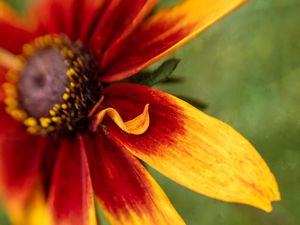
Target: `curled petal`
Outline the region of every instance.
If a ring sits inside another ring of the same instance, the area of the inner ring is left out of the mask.
[[[137,159],[128,152],[121,146],[119,146],[109,140],[102,134],[94,134],[86,134],[83,139],[86,147],[92,178],[93,187],[100,205],[109,221],[113,225],[151,225],[155,224],[164,225],[184,225],[184,223],[171,204],[166,196],[155,181]]]
[[[262,209],[266,211],[272,211],[271,202],[281,199],[279,193],[276,181],[267,165],[252,145],[243,137],[232,128],[226,124],[201,112],[187,103],[175,97],[154,89],[132,84],[111,85],[103,94],[105,98],[103,103],[118,110],[123,118],[131,118],[146,102],[151,105],[149,130],[140,136],[128,135],[123,132],[109,120],[104,121],[106,128],[105,132],[110,138],[159,171],[175,181],[195,191],[210,197],[225,201],[248,204]]]
[[[115,109],[111,108],[107,108],[103,110],[102,110],[95,116],[93,122],[92,120],[91,127],[90,127],[92,131],[96,131],[97,127],[99,127],[104,119],[105,115],[108,115],[118,126],[121,129],[125,132],[129,134],[139,135],[144,133],[148,129],[150,121],[148,112],[149,104],[147,104],[144,109],[142,114],[141,114],[133,119],[126,122],[124,122],[119,114]]]
[[[93,198],[93,194],[87,160],[84,147],[81,142],[80,136],[77,140],[67,139],[63,140],[59,151],[53,174],[49,196],[49,200],[54,223],[56,225],[72,225],[76,224],[87,225],[93,225],[97,224]]]
[[[118,53],[107,53],[102,60],[102,67],[106,69],[106,72],[101,81],[110,82],[120,80],[130,76],[138,72],[150,64],[156,61],[185,43],[212,24],[241,4],[244,0],[184,0],[172,9],[164,9],[148,19],[128,38],[126,45],[122,46],[117,49]]]

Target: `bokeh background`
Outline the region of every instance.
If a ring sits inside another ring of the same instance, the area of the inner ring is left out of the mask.
[[[300,0],[252,0],[242,7],[209,29],[197,38],[174,53],[171,57],[177,57],[183,59],[175,72],[177,77],[183,78],[182,82],[170,85],[162,85],[157,87],[174,94],[181,95],[201,100],[208,104],[206,112],[230,124],[242,133],[253,143],[270,166],[278,180],[282,196],[282,201],[274,204],[274,211],[269,214],[247,206],[220,202],[201,196],[178,185],[152,170],[152,172],[168,195],[173,203],[188,225],[300,225],[300,219],[300,56]],[[22,13],[26,0],[6,0]],[[10,225],[3,210],[0,209],[0,225]],[[173,4],[180,1],[170,0],[161,0],[160,7]]]

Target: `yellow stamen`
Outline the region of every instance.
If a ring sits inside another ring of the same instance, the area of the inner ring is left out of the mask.
[[[25,125],[32,127],[39,125],[38,124],[36,120],[36,119],[29,117],[31,118],[26,119],[24,122]]]
[[[0,66],[2,66],[8,69],[13,69],[17,70],[22,67],[21,63],[16,56],[11,53],[8,51],[4,49],[0,48]]]
[[[149,110],[149,104],[148,104],[144,106],[144,111],[139,115],[133,119],[126,122],[124,122],[119,114],[115,109],[111,108],[107,108],[99,112],[95,117],[95,119],[92,125],[92,130],[96,130],[103,120],[105,116],[106,115],[107,115],[115,122],[117,126],[125,132],[129,134],[138,135],[140,135],[146,132],[149,127],[150,122],[149,113],[148,108]]]

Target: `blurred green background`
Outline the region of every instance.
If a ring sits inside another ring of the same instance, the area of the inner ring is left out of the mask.
[[[184,77],[183,82],[175,85],[163,85],[159,87],[171,93],[188,96],[205,101],[208,105],[206,112],[230,124],[242,133],[253,143],[270,166],[278,180],[282,196],[282,201],[274,204],[274,211],[269,214],[247,206],[220,202],[201,196],[174,183],[156,172],[151,170],[173,203],[188,225],[300,225],[300,96],[300,0],[252,0],[242,7],[209,29],[197,38],[177,51],[172,55],[183,59],[175,73],[179,77]],[[17,9],[22,10],[25,0],[9,0]],[[0,225],[7,225],[5,214],[0,209]],[[176,0],[162,0],[161,5],[173,4]]]

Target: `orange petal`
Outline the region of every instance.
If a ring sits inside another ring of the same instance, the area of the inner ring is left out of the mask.
[[[184,0],[182,3],[170,9],[164,9],[144,22],[130,37],[126,46],[121,46],[118,50],[118,54],[114,54],[114,57],[107,53],[102,60],[102,67],[106,68],[106,73],[102,79],[103,81],[108,82],[116,81],[130,76],[136,73],[156,61],[185,43],[212,24],[244,2],[244,0]]]
[[[105,98],[103,104],[116,109],[124,119],[131,118],[147,102],[152,106],[149,112],[150,120],[150,127],[144,134],[137,136],[125,134],[108,119],[103,122],[105,126],[104,130],[109,137],[124,147],[162,173],[177,182],[195,191],[210,197],[225,201],[248,204],[262,209],[269,212],[272,208],[270,203],[280,199],[277,183],[273,175],[267,165],[252,145],[243,137],[232,128],[226,124],[201,112],[187,103],[163,92],[146,87],[132,84],[111,85],[103,92]]]
[[[93,187],[96,195],[105,214],[112,225],[175,225],[183,225],[185,224],[171,204],[168,199],[159,186],[137,159],[122,147],[117,145],[109,140],[102,134],[94,134],[86,134],[83,139],[85,144],[91,172]]]
[[[150,122],[148,110],[149,106],[149,104],[147,104],[144,108],[143,112],[141,114],[134,118],[126,122],[124,122],[119,114],[115,109],[111,108],[107,108],[101,111],[95,115],[94,119],[91,124],[91,129],[92,131],[96,131],[97,127],[100,126],[106,114],[107,115],[116,123],[116,125],[125,132],[129,134],[138,135],[142,134],[148,129]]]
[[[49,202],[53,218],[55,225],[72,225],[76,224],[85,225],[97,225],[95,207],[94,205],[93,194],[90,177],[87,159],[85,154],[85,150],[80,137],[76,139],[66,139],[62,141],[61,145],[55,165],[51,185],[49,197]]]

